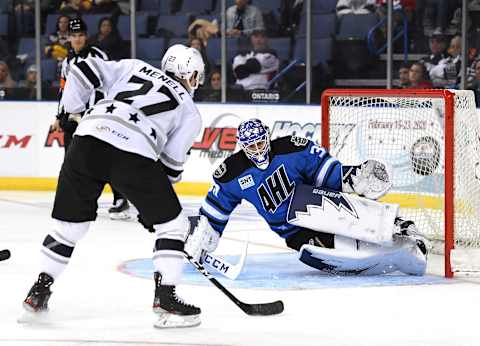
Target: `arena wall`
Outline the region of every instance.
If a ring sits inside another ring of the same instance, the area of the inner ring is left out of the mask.
[[[260,118],[271,128],[272,139],[292,133],[314,140],[319,143],[321,137],[320,130],[321,110],[319,106],[285,105],[203,104],[197,105],[203,117],[203,128],[192,148],[190,158],[185,167],[182,182],[175,185],[177,192],[184,194],[204,195],[208,189],[212,173],[221,161],[237,149],[235,144],[236,128],[241,120],[256,117]],[[64,154],[63,143],[63,134],[58,132],[50,132],[49,128],[57,111],[57,102],[1,102],[0,107],[2,118],[0,125],[0,190],[54,190]],[[374,109],[371,118],[376,119]],[[337,124],[340,129],[347,125]],[[355,140],[355,135],[346,140]]]

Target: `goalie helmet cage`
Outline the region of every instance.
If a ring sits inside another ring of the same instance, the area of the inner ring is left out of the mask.
[[[473,92],[464,90],[374,89],[326,89],[321,96],[322,123],[322,145],[341,161],[352,165],[368,158],[379,158],[389,163],[393,172],[393,187],[382,200],[401,204],[400,215],[412,219],[433,245],[433,251],[444,254],[445,277],[453,277],[454,272],[480,272],[480,127]]]

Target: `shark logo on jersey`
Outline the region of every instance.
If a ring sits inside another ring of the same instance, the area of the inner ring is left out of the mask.
[[[255,185],[253,178],[251,174],[246,175],[238,179],[238,182],[242,190],[244,190],[251,187]]]
[[[292,193],[294,191],[295,183],[290,181],[286,172],[284,165],[283,164],[275,170],[270,176],[266,178],[264,184],[263,182],[257,190],[259,198],[262,203],[264,209],[269,212],[273,214],[276,210]]]
[[[358,219],[359,218],[355,209],[349,201],[344,197],[342,193],[325,189],[317,188],[312,189],[312,194],[317,195],[316,202],[317,206],[324,207],[323,201],[329,202],[332,205],[339,211],[344,210],[354,217]]]
[[[308,143],[308,139],[301,137],[296,136],[292,136],[291,138],[291,142],[296,146],[306,146]]]

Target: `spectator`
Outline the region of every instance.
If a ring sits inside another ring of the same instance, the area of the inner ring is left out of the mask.
[[[205,65],[205,75],[209,75],[210,71],[210,64],[207,57],[206,52],[206,48],[201,39],[196,37],[193,37],[189,39],[188,46],[194,48],[199,51],[202,57],[203,61]]]
[[[432,83],[428,80],[427,79],[427,74],[426,70],[425,65],[419,62],[414,62],[410,68],[409,73],[409,80],[410,84],[409,88],[414,89],[423,89],[432,88]]]
[[[56,59],[60,62],[68,55],[68,25],[70,18],[64,15],[60,15],[57,20],[56,26],[56,30],[48,36],[48,40],[47,44],[45,48],[45,56]]]
[[[60,8],[60,13],[64,15],[70,16],[72,18],[77,17],[81,17],[81,15],[85,13],[90,11],[92,6],[91,1],[83,0],[65,0],[62,4]]]
[[[448,57],[439,61],[437,65],[432,67],[429,74],[434,86],[439,87],[454,87],[458,82],[459,75],[461,64],[461,37],[458,35],[451,39],[450,45],[448,49]]]
[[[204,102],[216,102],[221,101],[221,73],[219,69],[214,69],[209,76],[208,85],[202,90],[201,94],[202,96],[200,100]]]
[[[34,64],[30,65],[26,72],[26,80],[24,81],[20,81],[18,85],[18,87],[24,89],[20,92],[22,100],[23,99],[34,100],[36,99],[36,94],[37,72],[37,68]]]
[[[2,61],[0,61],[0,88],[2,89],[6,89],[15,88],[16,86],[16,82],[11,78],[9,67],[6,62]]]
[[[200,18],[195,19],[190,25],[188,29],[188,33],[189,39],[194,38],[192,37],[199,38],[202,42],[205,47],[206,47],[208,43],[208,39],[213,36],[218,36],[219,32],[218,24],[216,19],[212,21]]]
[[[14,5],[14,9],[16,13],[31,12],[33,12],[35,5],[35,0],[10,0],[10,3]]]
[[[475,95],[476,107],[480,107],[480,60],[476,60],[474,63],[474,67],[475,75],[473,80],[467,85],[467,89],[472,90],[474,91]]]
[[[99,21],[98,26],[98,33],[90,37],[89,42],[91,45],[98,46],[101,50],[105,51],[111,60],[118,60],[126,57],[127,55],[124,48],[125,45],[112,19],[108,17],[104,17]]]
[[[95,0],[93,5],[91,9],[91,13],[108,13],[112,18],[116,18],[120,15],[121,11],[117,3],[112,0]]]
[[[299,23],[302,14],[303,4],[303,0],[281,0],[280,7],[280,32],[284,35],[288,37],[290,33],[294,32]]]
[[[265,89],[268,87],[268,83],[279,68],[279,60],[276,51],[268,47],[266,37],[264,31],[258,30],[253,32],[250,37],[251,49],[239,53],[233,60],[233,69],[236,80],[236,84],[242,86],[244,90],[261,89]]]
[[[402,65],[401,65],[398,71],[399,75],[399,84],[396,86],[399,88],[408,88],[410,85],[410,81],[409,76],[410,68],[408,65],[404,64]]]
[[[374,13],[376,9],[375,1],[370,0],[338,0],[336,8],[338,18],[345,14],[363,14]]]
[[[234,37],[238,37],[244,35],[250,35],[255,30],[264,30],[264,24],[261,11],[256,7],[252,5],[249,5],[247,0],[235,0],[235,4],[227,9],[226,14],[226,24],[227,36]]]
[[[446,41],[444,35],[435,35],[430,38],[429,43],[430,55],[421,59],[420,62],[424,64],[426,68],[429,73],[434,66],[438,65],[439,62],[447,57],[446,48]]]
[[[424,35],[426,36],[446,34],[455,34],[457,30],[455,26],[448,26],[449,21],[459,4],[457,0],[416,0],[417,10],[417,22],[420,27],[424,27]]]

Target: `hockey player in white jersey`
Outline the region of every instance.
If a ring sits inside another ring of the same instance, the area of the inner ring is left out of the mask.
[[[188,152],[201,128],[201,117],[192,99],[193,93],[203,79],[204,65],[200,54],[194,49],[181,45],[169,47],[162,60],[161,70],[140,60],[94,61],[86,57],[81,68],[75,65],[71,69],[62,98],[67,113],[76,114],[83,112],[87,100],[93,89],[101,87],[106,94],[104,99],[86,111],[79,124],[60,173],[52,214],[53,226],[44,240],[41,252],[40,274],[24,302],[24,307],[31,312],[41,312],[47,310],[51,286],[68,264],[76,243],[84,236],[97,214],[97,201],[105,184],[109,183],[123,194],[137,207],[144,223],[154,228],[156,238],[153,255],[155,290],[153,310],[160,315],[154,326],[161,328],[194,326],[200,323],[200,309],[186,303],[176,295],[175,288],[180,281],[184,259],[184,242],[189,225],[171,184],[179,181]]]
[[[84,59],[89,58],[94,65],[96,60],[109,60],[107,54],[97,47],[88,43],[88,28],[85,22],[80,18],[74,18],[69,20],[68,27],[68,36],[70,47],[67,57],[62,61],[60,85],[60,94],[58,110],[55,121],[52,125],[52,130],[63,130],[64,144],[65,152],[67,151],[78,123],[73,119],[84,114],[77,114],[73,116],[64,111],[64,107],[61,103],[61,94],[73,65],[75,65],[82,69]],[[112,188],[113,196],[113,204],[108,211],[111,219],[127,219],[130,217],[129,210],[129,202],[117,191]],[[92,93],[87,102],[86,109],[95,104],[99,101],[104,98],[104,91],[98,88],[92,90]]]
[[[391,176],[387,165],[377,160],[371,159],[358,166],[346,166],[329,154],[327,150],[304,138],[292,136],[280,137],[270,142],[268,129],[258,118],[241,122],[238,131],[238,141],[242,150],[227,158],[217,169],[213,175],[214,183],[202,205],[199,219],[187,241],[185,249],[195,260],[202,260],[206,253],[214,251],[234,209],[243,200],[248,200],[276,234],[284,239],[287,246],[299,252],[299,260],[308,265],[325,272],[348,275],[370,275],[388,273],[398,270],[411,275],[423,275],[426,267],[427,248],[424,237],[416,231],[414,223],[398,217],[398,205],[375,201],[391,188]]]

